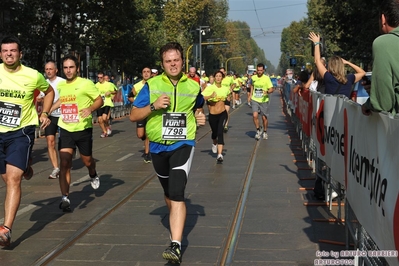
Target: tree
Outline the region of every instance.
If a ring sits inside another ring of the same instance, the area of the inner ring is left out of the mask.
[[[223,41],[228,40],[228,45],[215,45],[210,49],[202,47],[203,61],[208,72],[215,70],[231,56],[245,56],[245,60],[238,60],[234,62],[234,68],[239,72],[244,72],[246,64],[250,63],[256,57],[270,67],[270,63],[251,37],[250,30],[245,22],[227,22],[228,0],[129,0],[116,2],[109,0],[98,1],[92,0],[3,0],[1,14],[6,14],[11,19],[2,25],[2,33],[10,33],[19,37],[24,46],[24,63],[38,69],[42,69],[44,62],[47,58],[56,56],[56,61],[60,62],[63,55],[72,53],[79,57],[85,64],[89,63],[91,72],[100,70],[111,71],[113,75],[120,71],[128,75],[138,75],[144,66],[156,66],[160,64],[159,48],[168,41],[179,41],[185,50],[192,45],[198,42],[199,26],[210,26],[210,31],[206,33],[206,40]],[[90,48],[91,62],[86,62],[86,46]],[[186,60],[194,58],[191,52]]]
[[[312,26],[325,37],[329,55],[338,54],[349,60],[353,59],[357,61],[371,61],[371,50],[373,40],[378,36],[379,0],[358,0],[344,1],[322,0],[308,0],[308,15]]]
[[[280,45],[280,49],[282,53],[279,64],[280,69],[284,70],[288,68],[292,68],[298,73],[301,69],[301,67],[306,66],[307,63],[313,63],[314,60],[311,54],[311,43],[307,38],[310,31],[311,31],[308,19],[304,19],[298,22],[292,22],[288,28],[283,29],[281,41]],[[290,58],[296,58],[297,63],[296,67],[290,66]]]

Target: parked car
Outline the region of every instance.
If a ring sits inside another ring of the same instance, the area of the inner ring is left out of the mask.
[[[366,72],[366,75],[361,80],[354,84],[354,88],[352,93],[351,98],[355,97],[357,103],[362,104],[367,100],[369,96],[368,91],[370,88],[372,73],[373,72]],[[367,89],[366,91],[365,86]]]

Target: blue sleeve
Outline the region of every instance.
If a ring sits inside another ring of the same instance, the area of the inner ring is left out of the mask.
[[[204,104],[204,100],[203,96],[201,92],[201,91],[200,89],[196,99],[196,103],[194,108],[196,109],[197,108],[202,108]]]
[[[142,108],[149,105],[150,103],[150,97],[148,84],[146,83],[140,91],[136,97],[133,103],[133,106],[138,108]]]

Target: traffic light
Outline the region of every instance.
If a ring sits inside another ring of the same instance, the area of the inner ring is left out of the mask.
[[[295,57],[291,57],[290,60],[290,65],[291,67],[295,67],[297,63],[297,59]]]

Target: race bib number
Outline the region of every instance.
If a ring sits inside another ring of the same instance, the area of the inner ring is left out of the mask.
[[[263,93],[263,92],[262,88],[255,88],[255,97],[258,98],[262,98],[264,96]]]
[[[76,103],[72,104],[61,104],[60,108],[61,110],[61,116],[62,120],[66,123],[74,123],[79,122],[79,115],[78,108]]]
[[[162,139],[165,140],[179,140],[186,139],[187,137],[187,118],[186,113],[164,113],[163,115],[162,128]]]
[[[0,100],[0,125],[2,125],[8,127],[16,127],[20,126],[21,121],[22,107],[21,105],[18,105],[10,103],[2,102]]]

